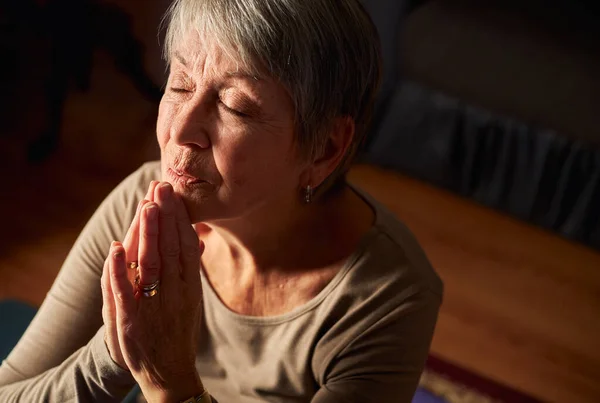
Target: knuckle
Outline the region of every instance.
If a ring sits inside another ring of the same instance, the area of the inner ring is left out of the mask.
[[[154,279],[158,279],[160,277],[160,273],[159,269],[155,268],[149,268],[144,271],[144,273],[143,278],[146,279],[151,278],[149,279],[153,279],[152,282]],[[146,281],[148,280],[143,280]]]
[[[198,235],[192,225],[184,225],[184,230],[183,228],[182,232],[186,238],[195,243],[197,243],[199,239]]]
[[[162,244],[161,249],[161,255],[164,257],[169,258],[173,258],[178,257],[180,253],[180,249],[178,244],[171,242],[167,242]]]
[[[136,340],[137,338],[138,340],[136,328],[131,323],[127,322],[121,324],[121,332],[125,338]]]
[[[182,245],[182,246],[187,247],[198,247],[199,243],[199,239],[197,234],[195,232],[191,226],[188,230],[188,228],[183,228],[179,227],[179,231],[181,235],[180,237]]]
[[[181,254],[183,259],[187,261],[190,261],[195,262],[195,261],[200,259],[199,252],[197,249],[188,248],[184,248]]]
[[[171,203],[164,203],[161,209],[161,213],[160,218],[161,216],[161,221],[171,221],[175,219],[175,212]]]
[[[155,242],[157,238],[158,232],[158,231],[154,229],[146,228],[146,230],[141,233],[141,238],[146,242]]]
[[[140,270],[147,271],[151,271],[155,270],[158,271],[160,267],[160,262],[158,258],[154,257],[147,256],[143,258],[139,261]]]
[[[127,297],[126,293],[120,290],[117,291],[113,293],[116,300],[122,305],[124,304],[127,299]]]
[[[107,273],[103,273],[100,284],[101,290],[104,293],[102,294],[107,294],[109,290],[110,281],[109,274]]]

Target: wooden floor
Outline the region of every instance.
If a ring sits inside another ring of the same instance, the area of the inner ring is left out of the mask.
[[[364,166],[353,169],[351,180],[365,189],[390,208],[414,231],[445,283],[445,297],[431,351],[440,357],[545,400],[559,403],[600,402],[600,254],[432,187],[396,174]]]

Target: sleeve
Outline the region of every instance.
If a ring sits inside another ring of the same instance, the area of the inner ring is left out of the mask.
[[[379,318],[364,331],[354,337],[328,365],[324,377],[325,381],[313,398],[312,403],[364,402],[377,402],[410,403],[414,394],[428,354],[441,302],[441,296],[429,290],[423,290],[414,295],[388,313]]]
[[[102,303],[100,280],[104,261],[112,241],[123,238],[134,215],[137,203],[144,195],[148,185],[157,170],[147,163],[127,178],[111,192],[98,208],[77,239],[37,314],[19,342],[0,367],[0,401],[6,401],[5,396],[13,395],[12,388],[44,388],[50,390],[57,386],[49,387],[53,379],[64,379],[60,371],[65,368],[65,360],[69,361],[85,355],[81,348],[86,345],[102,325],[101,309]],[[52,368],[52,378],[40,378],[41,373],[47,375]],[[45,380],[41,383],[37,383],[41,379]]]
[[[27,402],[110,402],[121,401],[126,394],[130,391],[135,382],[131,374],[117,365],[112,359],[104,342],[104,327],[101,327],[87,345],[76,351],[59,365],[46,371],[40,375],[0,388],[0,395],[1,401],[6,403]]]

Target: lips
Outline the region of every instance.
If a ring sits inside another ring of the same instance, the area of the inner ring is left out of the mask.
[[[181,170],[174,168],[168,168],[168,173],[169,179],[173,182],[181,185],[188,186],[199,184],[204,184],[208,183],[208,182],[183,170]]]

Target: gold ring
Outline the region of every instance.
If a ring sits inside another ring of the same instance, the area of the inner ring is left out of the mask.
[[[156,288],[149,291],[141,291],[143,297],[150,298],[158,294],[158,288]]]
[[[130,269],[137,269],[139,265],[138,266],[138,261],[132,261],[128,263],[127,262],[127,267]]]
[[[159,286],[160,284],[160,280],[156,280],[156,281],[150,284],[141,284],[139,274],[137,274],[135,278],[134,283],[138,289],[142,292],[152,293],[150,292],[155,291],[157,291],[151,295],[149,296],[154,296],[158,291]]]
[[[144,285],[138,284],[138,288],[143,291],[151,291],[159,288],[160,280],[158,280],[148,285]]]

